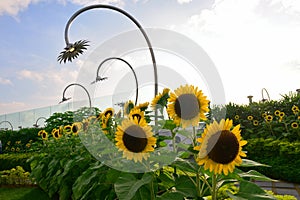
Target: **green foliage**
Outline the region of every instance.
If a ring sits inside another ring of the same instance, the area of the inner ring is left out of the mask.
[[[25,169],[23,170],[30,171],[31,171],[30,164],[26,162],[26,161],[34,155],[36,154],[32,153],[19,153],[17,154],[0,154],[0,170],[8,170],[13,168],[17,166],[20,166]]]
[[[226,117],[234,120],[234,124],[241,124],[242,131],[242,135],[244,139],[263,137],[264,138],[269,138],[286,139],[290,141],[295,141],[299,140],[300,136],[300,95],[294,94],[292,93],[288,95],[283,95],[281,100],[277,101],[268,101],[263,103],[261,102],[257,103],[255,102],[251,104],[247,105],[239,105],[232,103],[230,103],[223,107],[219,107],[213,108],[214,112],[219,112],[220,109],[226,110]],[[267,121],[265,116],[270,115],[273,120]],[[293,129],[293,123],[297,123],[299,127]],[[279,114],[274,113],[279,111]]]
[[[13,131],[7,130],[9,131],[0,131],[0,139],[2,143],[3,147],[2,148],[4,153],[15,153],[28,152],[32,151],[32,144],[37,141],[38,141],[38,132],[42,129],[36,128],[24,128],[17,131]]]
[[[75,122],[80,122],[84,119],[88,117],[93,115],[96,116],[100,113],[100,109],[96,108],[83,107],[75,111],[67,111],[63,113],[53,113],[46,121],[46,125],[44,129],[48,132],[51,132],[54,128],[58,128],[60,126],[70,125]]]
[[[25,171],[21,166],[16,166],[16,168],[13,168],[9,170],[0,171],[0,185],[31,185],[33,184],[31,179],[29,177],[30,173]]]
[[[43,192],[40,188],[36,187],[26,187],[10,188],[2,187],[4,188],[0,188],[0,199],[7,200],[46,200],[50,200],[46,193]]]
[[[257,168],[257,170],[268,176],[273,177],[271,178],[278,179],[298,183],[300,183],[300,173],[299,169],[300,163],[300,142],[291,142],[282,140],[267,138],[269,139],[259,138],[254,139],[249,139],[246,147],[244,149],[248,151],[248,158],[267,164],[272,167],[264,168]]]

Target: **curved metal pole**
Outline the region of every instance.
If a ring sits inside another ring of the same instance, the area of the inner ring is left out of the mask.
[[[0,124],[1,126],[1,124],[6,122],[7,123],[11,126],[11,130],[13,131],[13,127],[11,123],[12,122],[6,121],[1,121]]]
[[[270,101],[270,97],[268,92],[264,87],[262,90],[262,99],[263,101],[267,100],[267,99],[264,98],[264,90],[266,92],[267,96],[268,96],[268,101]]]
[[[102,65],[107,61],[115,59],[118,60],[122,61],[128,65],[128,66],[131,70],[132,71],[135,78],[136,88],[136,94],[135,105],[137,105],[138,97],[138,82],[136,74],[134,70],[130,64],[125,60],[121,58],[117,57],[112,57],[108,58],[102,61],[99,65],[97,69],[96,77],[96,81],[94,82],[100,81],[98,80],[103,80],[103,77],[102,79],[100,75],[99,77],[99,72]],[[94,83],[93,81],[92,83]]]
[[[69,28],[72,22],[77,16],[86,11],[97,8],[101,8],[110,9],[118,12],[124,15],[130,19],[139,29],[143,35],[146,41],[150,52],[153,65],[154,75],[154,79],[155,85],[154,83],[155,90],[154,98],[158,93],[158,79],[156,62],[154,52],[152,46],[148,37],[145,31],[139,23],[135,18],[125,11],[117,7],[116,7],[109,5],[97,4],[95,5],[87,6],[81,9],[74,13],[68,21],[65,28],[65,41],[67,46],[70,45],[69,39],[68,38],[68,34]]]
[[[32,126],[37,127],[38,127],[38,121],[41,119],[48,120],[44,117],[39,117],[38,119],[37,117],[36,123]]]
[[[67,89],[71,86],[77,85],[78,86],[79,86],[84,89],[88,96],[89,100],[89,107],[91,108],[92,107],[91,104],[91,98],[89,93],[85,87],[80,84],[76,83],[71,83],[73,84],[69,84],[64,90],[63,93],[63,97],[61,102],[59,103],[61,103],[70,99],[71,98],[66,99],[68,98],[65,98],[65,93]]]

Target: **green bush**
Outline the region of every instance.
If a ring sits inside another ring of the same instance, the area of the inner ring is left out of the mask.
[[[259,138],[254,139],[249,139],[248,143],[245,147],[245,149],[248,153],[247,152],[247,157],[252,160],[255,160],[261,163],[267,164],[272,167],[256,169],[266,175],[272,178],[277,179],[283,180],[291,182],[300,183],[300,173],[299,169],[300,163],[300,142],[291,142],[268,138],[269,139]]]
[[[283,139],[291,141],[295,141],[299,140],[300,136],[300,95],[291,93],[291,94],[282,96],[283,98],[277,101],[258,102],[254,102],[248,105],[239,105],[232,103],[230,103],[224,106],[219,106],[212,108],[212,113],[226,113],[226,118],[234,119],[234,125],[240,124],[242,131],[242,135],[244,139],[255,138],[270,138]]]
[[[34,153],[19,153],[17,154],[0,154],[0,171],[4,170],[8,170],[13,168],[17,166],[20,166],[24,168],[24,170],[29,171],[31,171],[30,164],[26,162],[30,157],[34,155]]]
[[[32,150],[31,147],[34,142],[38,141],[39,137],[38,136],[38,132],[42,129],[36,128],[26,128],[16,131],[0,131],[0,139],[2,143],[2,147],[3,153],[28,152]]]
[[[0,171],[0,185],[33,185],[32,180],[29,178],[30,174],[30,173],[25,171],[21,166],[16,166],[16,167],[9,170]]]

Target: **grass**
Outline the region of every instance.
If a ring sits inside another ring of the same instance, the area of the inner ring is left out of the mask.
[[[22,187],[23,188],[0,188],[0,199],[3,200],[44,200],[50,200],[50,199],[46,193],[42,190],[40,188],[34,187],[30,187],[26,188]]]

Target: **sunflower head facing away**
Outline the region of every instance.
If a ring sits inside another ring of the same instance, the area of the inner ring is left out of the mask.
[[[129,116],[129,119],[134,120],[135,118],[139,121],[138,122],[143,119],[144,119],[144,112],[139,109],[139,108],[136,107],[134,108],[130,111],[128,118]]]
[[[157,95],[155,97],[152,101],[151,103],[151,107],[155,109],[160,107],[162,108],[167,105],[168,100],[169,96],[169,93],[170,89],[168,88],[164,88],[162,93],[160,93]]]
[[[117,127],[115,141],[116,139],[116,145],[119,151],[123,151],[123,157],[129,160],[134,160],[134,162],[142,162],[143,159],[147,160],[149,156],[149,152],[154,151],[154,147],[156,143],[156,139],[153,135],[151,126],[146,123],[145,119],[141,118],[139,121],[137,117],[129,119],[123,119],[122,124]]]
[[[133,109],[135,107],[134,103],[130,100],[128,101],[124,104],[124,115],[127,115],[125,116],[129,115],[129,114],[132,108]]]
[[[187,85],[177,88],[172,94],[171,92],[170,97],[168,100],[169,104],[168,105],[167,111],[169,115],[179,127],[180,123],[184,129],[190,125],[197,126],[200,119],[205,120],[207,119],[205,115],[209,110],[208,106],[209,102],[203,94],[201,90],[198,90],[198,88],[191,85]]]
[[[199,146],[195,146],[194,149],[199,151],[196,161],[199,165],[204,165],[205,170],[209,169],[209,171],[215,174],[221,174],[222,172],[227,176],[229,172],[233,172],[234,168],[242,163],[241,157],[245,157],[247,155],[242,151],[242,147],[248,142],[241,138],[240,132],[241,132],[239,124],[232,129],[231,128],[233,125],[233,121],[228,119],[222,119],[219,123],[215,121],[211,124],[206,127],[201,137],[196,140],[201,144]]]
[[[57,61],[61,63],[62,62],[66,63],[68,61],[72,62],[72,60],[76,58],[81,54],[82,54],[84,49],[85,51],[89,45],[88,44],[89,41],[84,40],[80,40],[74,43],[75,44],[70,43],[63,49],[65,50],[61,52],[57,59]]]
[[[140,111],[145,111],[148,107],[149,106],[149,102],[144,102],[146,103],[141,103],[137,106],[135,108],[142,110]]]
[[[107,117],[112,117],[114,114],[114,109],[112,108],[108,108],[101,114],[105,116],[103,117],[109,118]]]

